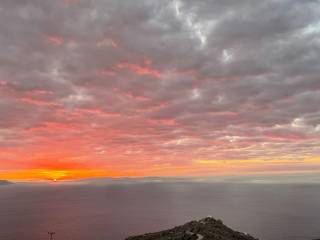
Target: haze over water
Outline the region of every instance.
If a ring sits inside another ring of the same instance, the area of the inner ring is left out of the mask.
[[[48,239],[47,231],[56,231],[55,239],[60,240],[121,240],[131,235],[161,230],[185,223],[187,221],[201,218],[210,215],[223,220],[225,224],[239,231],[247,232],[256,237],[266,240],[289,240],[312,239],[320,237],[320,218],[318,210],[320,209],[320,185],[315,183],[285,183],[265,182],[260,180],[250,181],[224,181],[220,182],[204,181],[133,181],[129,180],[109,183],[107,180],[94,182],[46,184],[14,184],[0,187],[0,239],[9,240],[18,240],[22,239],[39,240]]]

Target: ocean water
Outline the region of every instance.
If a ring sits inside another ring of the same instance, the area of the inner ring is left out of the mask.
[[[222,219],[225,224],[239,231],[247,232],[256,237],[267,240],[309,240],[320,237],[320,184],[284,183],[280,184],[270,183],[244,183],[175,181],[167,182],[158,182],[113,183],[41,184],[17,184],[0,186],[0,240],[41,240],[48,239],[48,231],[56,231],[55,240],[121,240],[128,236],[132,235],[161,230],[185,223],[190,220],[202,218],[211,215],[216,218]]]

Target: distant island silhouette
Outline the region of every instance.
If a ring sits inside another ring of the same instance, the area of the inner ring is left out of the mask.
[[[0,185],[6,185],[11,184],[13,183],[6,180],[0,180]]]

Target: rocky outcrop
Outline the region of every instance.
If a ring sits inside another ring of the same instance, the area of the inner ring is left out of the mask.
[[[154,233],[150,233],[138,236],[129,237],[125,240],[258,240],[248,234],[235,231],[224,225],[221,220],[217,220],[211,217],[207,217],[198,221],[192,221],[185,224],[181,226],[175,227],[171,229],[159,232]]]

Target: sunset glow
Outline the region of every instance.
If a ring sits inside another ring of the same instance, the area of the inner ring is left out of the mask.
[[[202,5],[194,1],[108,1],[63,0],[59,1],[4,1],[1,6],[0,22],[5,23],[0,29],[0,42],[3,47],[0,54],[0,179],[61,181],[88,178],[162,176],[212,176],[244,174],[320,172],[320,83],[318,71],[319,63],[319,9],[313,2],[305,6],[308,14],[298,10],[303,3],[298,1],[289,4],[273,1],[268,4],[260,2],[253,6],[248,2],[242,3],[249,15],[244,19],[233,4],[220,6],[219,1],[204,1]],[[288,11],[286,15],[274,10],[280,6]],[[267,16],[271,11],[275,15]]]

